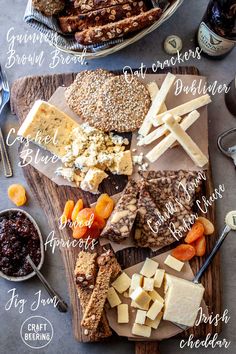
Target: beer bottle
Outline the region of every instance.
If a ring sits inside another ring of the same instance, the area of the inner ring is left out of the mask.
[[[204,54],[209,57],[213,58],[220,59],[224,57],[234,48],[236,41],[236,0],[210,0],[205,14],[200,25],[198,30],[197,37],[198,44]]]

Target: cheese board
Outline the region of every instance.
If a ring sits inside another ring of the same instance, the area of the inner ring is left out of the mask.
[[[28,164],[23,170],[27,182],[47,217],[51,228],[65,241],[70,240],[70,231],[66,228],[58,231],[58,219],[62,213],[65,202],[69,199],[75,200],[82,198],[88,206],[98,198],[91,194],[70,186],[60,186],[56,184]],[[17,80],[12,86],[11,103],[12,110],[17,116],[21,124],[26,116],[32,106],[37,99],[49,100],[59,86],[69,86],[75,78],[76,74],[71,74],[63,74],[51,75],[40,77],[28,77]],[[88,338],[81,330],[80,322],[83,316],[79,303],[74,280],[74,268],[78,252],[78,249],[74,248],[66,249],[62,247],[61,252],[66,271],[72,308],[72,317],[74,334],[77,340],[83,342],[87,342]],[[218,254],[203,277],[202,283],[205,288],[205,293],[204,298],[210,314],[212,312],[216,314],[221,312],[220,269],[220,258]],[[122,269],[133,266],[135,264],[144,261],[146,257],[152,257],[168,250],[171,246],[167,246],[159,251],[152,252],[149,248],[126,248],[117,252],[116,255]],[[188,337],[191,332],[196,338],[203,337],[210,333],[219,333],[222,328],[220,322],[217,327],[208,323],[202,324],[182,333],[181,336]],[[127,182],[127,177],[113,175],[112,181],[109,179],[103,183],[102,191],[112,195],[116,194],[122,190]],[[142,342],[138,340],[136,343],[136,352],[141,353],[158,352],[158,345],[151,342]],[[213,184],[210,167],[206,170],[207,178],[204,182],[201,191],[202,195],[209,196],[213,191]],[[199,75],[198,70],[193,67],[182,67],[160,72],[162,74],[170,71],[175,74],[190,75]],[[195,257],[190,263],[194,273],[196,273],[204,262],[204,257],[199,258]],[[207,245],[207,254],[211,250],[215,242],[217,235],[213,234],[208,240]],[[214,203],[208,210],[205,216],[214,223]]]

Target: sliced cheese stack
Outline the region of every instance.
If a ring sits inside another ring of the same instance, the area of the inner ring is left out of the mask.
[[[74,128],[80,127],[78,123],[64,113],[59,110],[54,106],[44,101],[38,100],[34,104],[20,128],[18,132],[18,135],[36,143],[38,145],[49,151],[60,158],[62,158],[66,153],[65,147],[71,143],[70,134]]]

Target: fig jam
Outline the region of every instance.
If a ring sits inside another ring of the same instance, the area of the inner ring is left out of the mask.
[[[31,267],[26,260],[26,256],[29,255],[37,267],[40,262],[41,256],[40,243],[40,239],[37,231],[34,225],[26,215],[22,212],[12,210],[14,211],[9,211],[0,216],[0,270],[8,276],[18,277],[27,275],[33,271]]]

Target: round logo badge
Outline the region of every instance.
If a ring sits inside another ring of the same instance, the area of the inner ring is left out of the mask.
[[[21,337],[24,343],[29,347],[33,349],[37,349],[46,347],[51,341],[53,337],[53,327],[49,320],[41,316],[31,316],[23,322],[23,323],[20,330]]]

